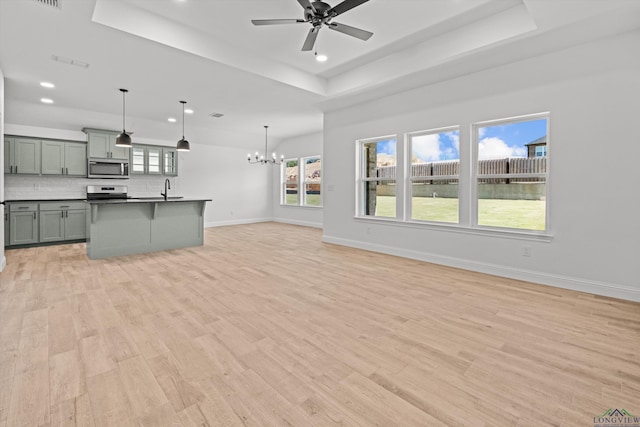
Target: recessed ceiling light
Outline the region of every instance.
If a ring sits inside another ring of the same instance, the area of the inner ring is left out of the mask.
[[[316,54],[316,60],[319,62],[326,62],[328,58],[326,55],[322,54],[318,54],[317,56]]]
[[[54,101],[52,99],[46,98],[41,98],[40,102],[47,104],[52,104]]]
[[[172,117],[170,117],[166,120],[168,120],[168,122],[175,123],[176,121],[176,119]]]
[[[40,86],[44,87],[45,88],[55,88],[55,85],[53,83],[42,81],[44,82],[40,82]]]
[[[194,112],[194,110],[190,109],[185,109],[184,113],[185,112],[187,114],[193,114]]]

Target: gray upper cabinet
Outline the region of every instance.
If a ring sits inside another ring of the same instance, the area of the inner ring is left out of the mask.
[[[61,175],[86,176],[87,166],[86,144],[82,143],[62,141],[43,140],[41,149],[42,159],[41,163],[43,175]]]
[[[177,150],[174,148],[163,148],[163,174],[169,176],[178,176],[178,163]]]
[[[159,146],[145,145],[134,145],[131,150],[130,161],[132,174],[158,175],[173,176],[177,176],[178,172],[177,162],[177,153],[176,149]]]
[[[12,174],[40,174],[40,157],[41,141],[37,139],[23,138],[5,138],[5,173]]]
[[[90,129],[82,129],[88,136],[87,140],[88,146],[88,157],[93,158],[106,158],[121,159],[125,160],[130,158],[129,148],[117,147],[115,145],[117,136],[116,132],[103,131]]]

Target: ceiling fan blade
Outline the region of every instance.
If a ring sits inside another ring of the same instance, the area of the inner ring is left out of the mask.
[[[309,0],[298,0],[298,3],[306,10],[310,9],[314,14],[316,11],[312,4]]]
[[[304,51],[308,51],[312,50],[316,40],[320,28],[318,25],[317,27],[313,27],[309,32],[301,50]]]
[[[365,41],[369,39],[374,33],[367,31],[347,25],[334,22],[328,24],[329,28],[336,31],[355,37]]]
[[[370,0],[345,0],[327,11],[327,15],[335,17]]]
[[[263,20],[251,20],[252,23],[257,26],[264,25],[271,25],[288,24],[303,23],[308,22],[302,19],[267,19]]]

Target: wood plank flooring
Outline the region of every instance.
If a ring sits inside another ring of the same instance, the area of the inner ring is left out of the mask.
[[[320,230],[274,223],[265,223],[207,229],[203,247],[92,261],[86,258],[84,243],[6,251],[8,265],[0,275],[0,426],[396,426],[593,426],[593,417],[611,408],[624,408],[633,415],[640,415],[640,305],[322,243]]]

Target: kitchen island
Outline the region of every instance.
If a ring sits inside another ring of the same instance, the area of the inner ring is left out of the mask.
[[[87,254],[90,259],[95,259],[203,245],[205,204],[212,199],[170,197],[166,198],[147,198],[112,200],[88,200],[89,210],[87,217]]]

